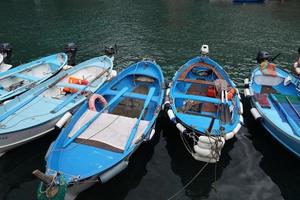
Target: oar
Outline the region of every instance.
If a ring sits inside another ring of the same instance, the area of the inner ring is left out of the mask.
[[[111,69],[109,68],[107,68],[107,69],[103,71],[96,77],[87,85],[73,94],[68,98],[64,101],[59,104],[51,111],[49,112],[54,113],[55,113],[62,109],[63,108],[71,102],[84,91],[89,87],[97,80],[107,72]]]
[[[296,136],[300,137],[300,134],[298,133],[299,127],[297,125],[284,109],[277,101],[276,97],[272,94],[270,94],[271,99],[280,109],[284,115],[292,129],[292,130]]]
[[[116,96],[114,96],[112,100],[110,100],[108,104],[99,112],[92,118],[87,122],[77,131],[76,132],[69,140],[67,140],[63,146],[64,149],[66,147],[72,142],[81,134],[102,114],[102,112],[110,106],[123,95],[126,93],[129,88],[128,87],[124,87]]]
[[[67,75],[66,73],[65,75],[64,75],[54,82],[50,84],[46,87],[44,87],[37,91],[29,98],[22,101],[15,106],[10,109],[6,112],[4,114],[0,115],[0,122],[1,122],[14,113],[30,102],[42,93],[53,86],[54,85]]]
[[[155,88],[153,87],[151,87],[148,94],[147,99],[145,101],[144,106],[138,119],[135,125],[132,130],[129,138],[125,147],[125,151],[127,151],[129,147],[130,147],[133,140],[136,134],[141,120],[143,116],[145,111],[149,104],[150,103],[155,91]]]
[[[299,113],[293,105],[289,99],[288,96],[285,96],[285,97],[289,104],[295,112],[300,119],[300,114]]]

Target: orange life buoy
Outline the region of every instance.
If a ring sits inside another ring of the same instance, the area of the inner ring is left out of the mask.
[[[93,94],[90,98],[88,104],[90,110],[92,111],[96,111],[96,107],[95,105],[97,99],[100,103],[101,103],[103,107],[107,106],[108,103],[107,102],[105,98],[101,95],[97,94]]]
[[[235,93],[236,92],[234,88],[232,88],[228,91],[227,95],[227,99],[230,100],[231,100]]]
[[[87,85],[88,85],[89,82],[87,80],[81,79],[74,77],[69,77],[68,82],[72,84]],[[65,92],[72,93],[76,93],[78,90],[74,88],[72,88],[64,87],[63,90]]]

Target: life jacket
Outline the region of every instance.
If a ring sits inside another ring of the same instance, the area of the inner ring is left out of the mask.
[[[271,76],[275,76],[277,75],[276,72],[276,64],[272,63],[267,62],[269,61],[265,61],[260,64],[260,69],[262,73],[262,74]]]
[[[87,80],[81,79],[74,77],[69,77],[69,78],[68,82],[72,84],[87,85],[88,85],[89,82]],[[64,92],[71,93],[75,93],[79,90],[78,89],[65,87],[63,89]]]

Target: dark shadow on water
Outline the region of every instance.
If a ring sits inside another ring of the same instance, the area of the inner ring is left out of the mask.
[[[247,125],[250,134],[248,137],[252,141],[254,148],[262,154],[262,157],[260,163],[261,168],[271,179],[279,188],[284,199],[294,200],[299,199],[300,193],[299,187],[300,185],[300,159],[293,154],[289,151],[274,138],[272,136],[258,121],[255,121],[250,112],[248,101],[244,101],[245,111],[249,111],[245,115],[245,121]]]
[[[194,160],[194,159],[188,152],[185,148],[179,135],[177,128],[176,128],[166,117],[162,119],[164,124],[163,131],[163,136],[166,141],[166,149],[171,159],[171,170],[180,177],[181,181],[183,187],[193,178],[206,163]],[[221,176],[223,170],[229,163],[231,158],[228,154],[228,151],[233,148],[233,141],[228,142],[222,152],[221,160],[216,164],[208,164],[198,177],[182,192],[172,199],[205,199],[209,197],[209,194],[213,189],[215,193],[217,189],[214,184],[217,179]],[[174,188],[174,194],[181,189],[182,188]]]
[[[51,132],[46,136],[40,139],[31,142],[21,146],[8,152],[0,158],[0,200],[20,199],[22,197],[23,200],[30,200],[35,199],[36,195],[36,190],[38,182],[31,174],[33,170],[37,169],[44,170],[45,164],[44,160],[44,156],[51,142],[55,140],[57,133]]]

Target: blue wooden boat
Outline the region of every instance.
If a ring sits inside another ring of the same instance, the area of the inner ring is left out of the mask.
[[[170,120],[175,124],[179,131],[186,148],[195,159],[206,162],[216,162],[219,160],[220,152],[226,140],[232,138],[239,130],[243,121],[242,114],[243,110],[241,104],[238,90],[233,82],[219,64],[207,57],[208,50],[207,53],[192,59],[185,63],[174,75],[170,88],[167,92],[167,97],[164,106]],[[205,45],[202,49],[209,49]]]
[[[68,59],[66,53],[59,53],[57,54],[51,55],[16,67],[0,73],[0,104],[7,100],[12,98],[36,86],[42,82],[48,79],[59,71],[62,67],[66,65]]]
[[[46,176],[54,178],[56,184],[46,183],[42,184],[39,189],[39,199],[45,199],[45,193],[41,192],[46,189],[50,191],[54,187],[59,187],[59,191],[68,190],[64,199],[74,199],[78,193],[94,184],[98,180],[104,183],[126,168],[128,164],[129,158],[132,154],[140,145],[144,141],[150,140],[154,133],[154,129],[155,121],[160,111],[164,95],[164,78],[160,68],[155,62],[146,60],[137,63],[130,66],[121,72],[111,81],[104,84],[89,101],[86,101],[74,115],[68,125],[62,131],[57,139],[50,147],[47,154],[47,163]],[[51,198],[63,199],[60,192]],[[95,99],[99,99],[101,103],[95,102]]]
[[[98,89],[107,79],[109,74],[112,72],[113,62],[112,58],[106,56],[102,56],[88,60],[77,65],[72,68],[62,72],[43,83],[39,85],[8,102],[0,106],[0,154],[5,152],[15,147],[44,135],[55,128],[57,122],[57,126],[61,126],[71,114],[69,114],[60,120],[61,117],[66,113],[72,112],[76,108],[92,93]]]
[[[254,118],[260,121],[264,128],[275,138],[288,149],[299,157],[300,157],[300,87],[300,81],[297,77],[283,69],[279,65],[269,64],[267,68],[263,68],[257,67],[252,71],[250,79],[245,79],[245,96],[249,98],[251,103],[251,112]]]

